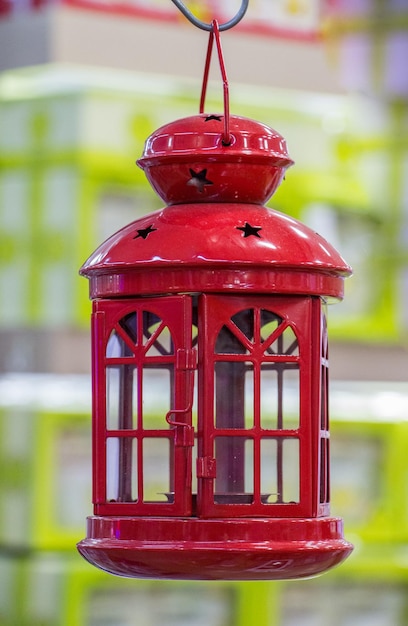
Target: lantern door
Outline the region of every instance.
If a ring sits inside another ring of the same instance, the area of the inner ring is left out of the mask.
[[[200,357],[198,421],[198,512],[201,517],[269,517],[301,517],[313,514],[314,498],[314,479],[312,475],[312,400],[314,383],[318,403],[319,380],[312,381],[312,315],[314,298],[293,296],[247,297],[212,295],[201,297],[199,345]]]
[[[94,350],[94,382],[96,389],[94,396],[94,499],[96,515],[191,515],[191,461],[194,434],[191,422],[195,361],[195,352],[192,348],[191,298],[185,296],[116,300],[101,300],[94,303],[93,324]]]

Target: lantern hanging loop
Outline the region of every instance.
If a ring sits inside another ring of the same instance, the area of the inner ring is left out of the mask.
[[[212,53],[214,38],[215,38],[217,49],[223,86],[224,110],[224,129],[222,141],[223,145],[230,145],[231,141],[229,126],[229,87],[220,39],[219,26],[217,20],[213,20],[211,26],[204,71],[201,95],[200,100],[200,106],[199,110],[200,114],[204,113],[205,101]]]
[[[171,0],[178,8],[187,19],[194,25],[203,30],[210,31],[213,29],[212,23],[206,23],[194,16],[191,12],[184,4],[181,0]],[[219,25],[219,30],[222,31],[227,30],[233,27],[241,21],[245,14],[248,8],[249,0],[242,0],[240,8],[235,16],[229,21]]]

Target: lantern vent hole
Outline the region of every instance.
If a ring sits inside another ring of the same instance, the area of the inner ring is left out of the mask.
[[[207,168],[203,169],[198,172],[194,171],[192,168],[189,168],[190,176],[192,177],[188,180],[187,185],[192,186],[197,188],[200,193],[203,193],[205,185],[206,186],[215,184],[207,178]]]
[[[138,229],[136,235],[132,238],[135,239],[140,238],[145,239],[153,232],[157,230],[158,229],[153,228],[153,224],[152,224],[147,227],[142,229]]]
[[[236,229],[242,231],[243,235],[243,238],[247,238],[251,236],[254,236],[261,239],[261,235],[259,233],[262,229],[261,227],[253,226],[247,222],[246,221],[244,226],[237,226]]]

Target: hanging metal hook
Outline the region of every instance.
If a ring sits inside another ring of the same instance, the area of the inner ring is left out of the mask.
[[[171,0],[178,8],[187,19],[194,25],[203,30],[210,31],[212,30],[212,23],[208,24],[202,21],[195,17],[185,5],[179,0]],[[241,6],[237,14],[229,21],[219,25],[219,31],[224,31],[229,29],[233,27],[241,21],[245,14],[248,8],[249,0],[242,0]]]

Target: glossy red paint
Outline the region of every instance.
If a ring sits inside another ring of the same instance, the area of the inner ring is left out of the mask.
[[[278,132],[258,122],[237,116],[229,116],[230,144],[224,146],[222,137],[223,129],[223,115],[208,115],[202,114],[173,122],[157,130],[147,141],[143,157],[137,162],[144,170],[152,186],[161,198],[168,204],[215,202],[257,203],[262,204],[266,203],[282,181],[285,171],[293,162],[288,155],[285,140]]]
[[[149,518],[150,519],[89,517],[88,522],[88,537],[98,537],[83,543],[80,552],[91,563],[112,574],[142,578],[186,579],[209,580],[272,580],[305,578],[317,575],[341,563],[353,547],[343,539],[342,521],[337,518],[322,518],[314,520],[279,519],[239,520],[230,519],[214,520]]]
[[[251,580],[307,577],[317,575],[343,561],[353,548],[343,537],[341,519],[330,517],[328,465],[328,372],[325,300],[342,299],[344,278],[352,271],[331,244],[295,219],[262,206],[278,185],[291,162],[283,138],[273,130],[245,118],[230,118],[231,145],[222,145],[222,116],[197,116],[169,124],[151,135],[140,163],[155,189],[170,206],[131,223],[102,244],[80,270],[89,279],[93,310],[93,489],[94,515],[88,518],[88,535],[77,547],[85,558],[102,569],[121,576],[173,578]],[[155,455],[159,449],[168,456],[165,466]]]
[[[81,269],[81,273],[90,279],[92,298],[141,294],[153,294],[202,291],[217,292],[222,291],[239,292],[243,289],[258,293],[276,293],[322,295],[340,300],[343,295],[344,278],[350,273],[350,268],[334,248],[323,238],[296,219],[260,205],[236,203],[206,203],[170,206],[133,222],[111,237],[95,251]],[[258,229],[258,236],[252,235],[245,237],[242,230],[247,222]],[[153,229],[145,239],[137,235],[149,228]]]

